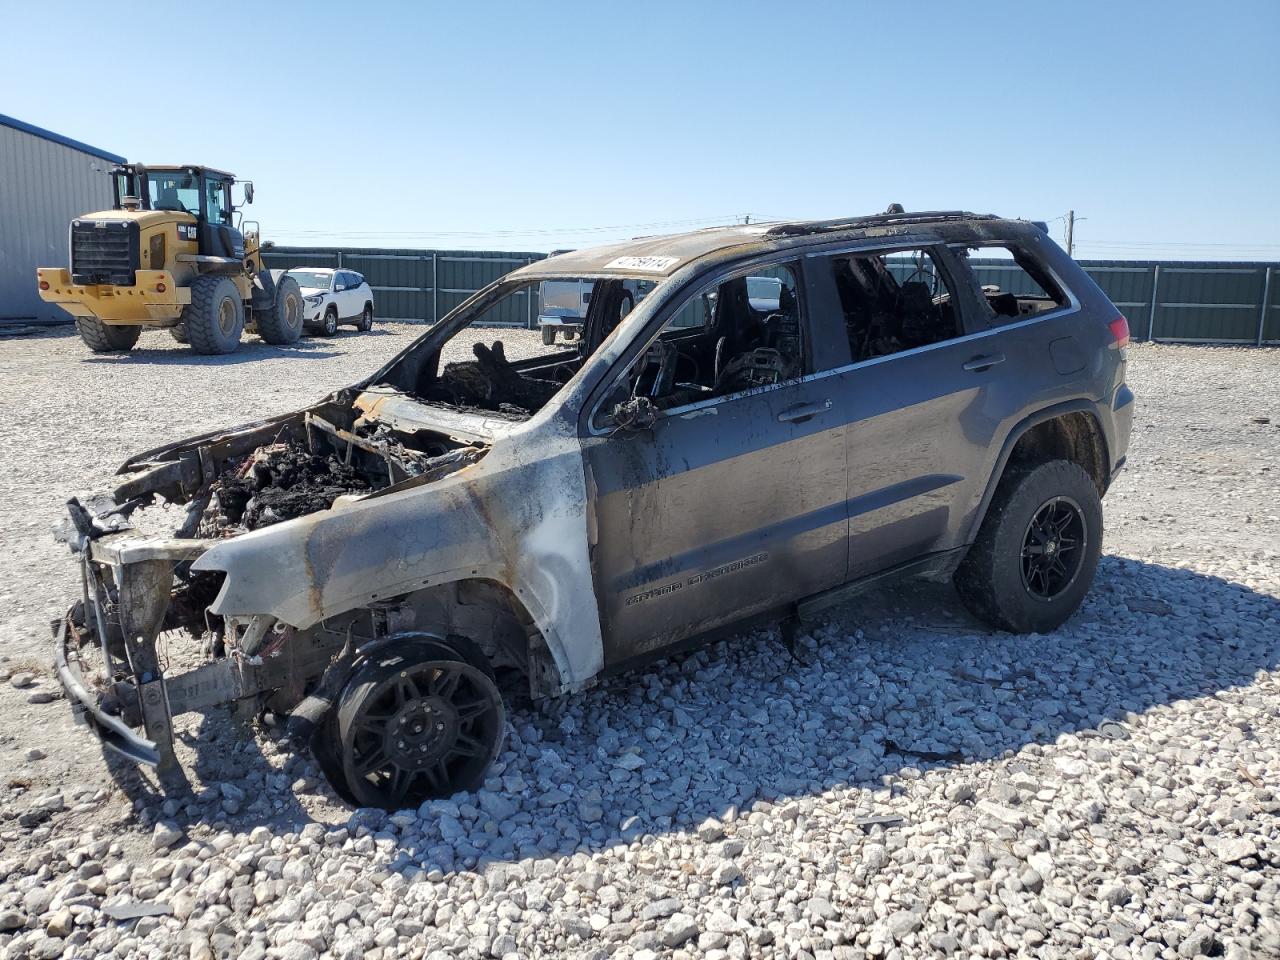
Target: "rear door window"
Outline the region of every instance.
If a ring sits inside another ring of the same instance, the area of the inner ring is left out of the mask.
[[[1031,255],[1014,247],[995,245],[972,246],[954,245],[950,249],[964,267],[972,272],[989,312],[987,319],[990,324],[1004,324],[1018,321],[1070,305],[1070,299],[1052,274]]]
[[[882,252],[878,251],[836,255],[828,258],[839,299],[853,362],[859,362],[954,339],[964,333],[958,302],[952,285],[934,254],[926,247]]]

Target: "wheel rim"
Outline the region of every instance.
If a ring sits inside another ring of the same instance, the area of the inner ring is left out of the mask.
[[[367,330],[371,328],[372,320],[372,312],[367,306],[363,313],[362,324],[363,329]]]
[[[234,332],[236,315],[235,304],[230,298],[224,298],[219,305],[218,316],[218,324],[221,331],[225,334],[231,335]]]
[[[331,333],[336,332],[337,324],[337,319],[336,314],[331,313],[326,315],[326,321],[325,326],[326,332]]]
[[[284,305],[285,309],[285,323],[290,330],[301,325],[301,313],[298,298],[291,294],[286,296]]]
[[[1071,498],[1063,496],[1050,499],[1039,507],[1027,527],[1021,550],[1021,575],[1024,588],[1032,598],[1045,602],[1052,601],[1063,594],[1075,581],[1083,562],[1087,540],[1087,529],[1083,512],[1079,504]]]
[[[450,660],[434,660],[390,668],[353,690],[351,700],[343,705],[341,727],[343,776],[354,799],[363,805],[395,809],[416,805],[427,798],[448,796],[476,784],[497,754],[505,718],[500,695],[488,676],[468,663]]]

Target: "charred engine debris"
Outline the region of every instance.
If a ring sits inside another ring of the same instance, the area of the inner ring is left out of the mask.
[[[349,432],[310,412],[305,418],[305,432],[302,437],[263,444],[244,457],[230,461],[202,495],[203,505],[195,533],[199,538],[212,539],[236,535],[331,508],[340,496],[366,494],[411,478],[438,479],[477,460],[484,450],[473,446],[450,446],[438,439],[424,442],[416,437],[402,438],[385,425],[358,419]],[[422,448],[408,445],[416,439]]]
[[[215,480],[197,530],[199,537],[210,538],[230,536],[330,508],[340,495],[368,490],[370,485],[357,469],[343,462],[334,454],[319,454],[297,443],[274,443],[259,448]]]
[[[169,562],[172,584],[163,613],[163,631],[181,630],[204,643],[207,652],[222,656],[226,625],[208,610],[221,588],[224,574],[192,571],[191,563],[207,543],[331,509],[340,498],[377,495],[381,491],[434,482],[480,460],[488,450],[487,442],[461,440],[419,424],[393,425],[361,407],[359,397],[344,393],[305,411],[227,434],[205,437],[151,459],[140,458],[122,471],[127,477],[111,497],[69,502],[70,525],[62,536],[83,556],[89,542],[111,534],[145,533],[161,525],[175,540],[192,540],[192,557]],[[120,608],[108,574],[100,606],[114,617]],[[176,507],[186,511],[180,522],[168,512]]]

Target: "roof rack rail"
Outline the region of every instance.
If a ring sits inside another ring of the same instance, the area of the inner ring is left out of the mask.
[[[796,222],[779,224],[766,231],[766,236],[782,236],[834,231],[847,228],[970,219],[979,220],[1000,219],[994,214],[975,214],[971,212],[954,210],[956,211],[932,211],[901,213],[891,213],[832,219],[820,221]]]

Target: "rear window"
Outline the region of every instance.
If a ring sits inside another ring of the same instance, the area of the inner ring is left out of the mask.
[[[969,246],[956,245],[951,248],[958,259],[972,270],[989,311],[989,322],[997,324],[1014,322],[1069,305],[1070,300],[1056,280],[1035,258],[1018,248],[998,245]]]

